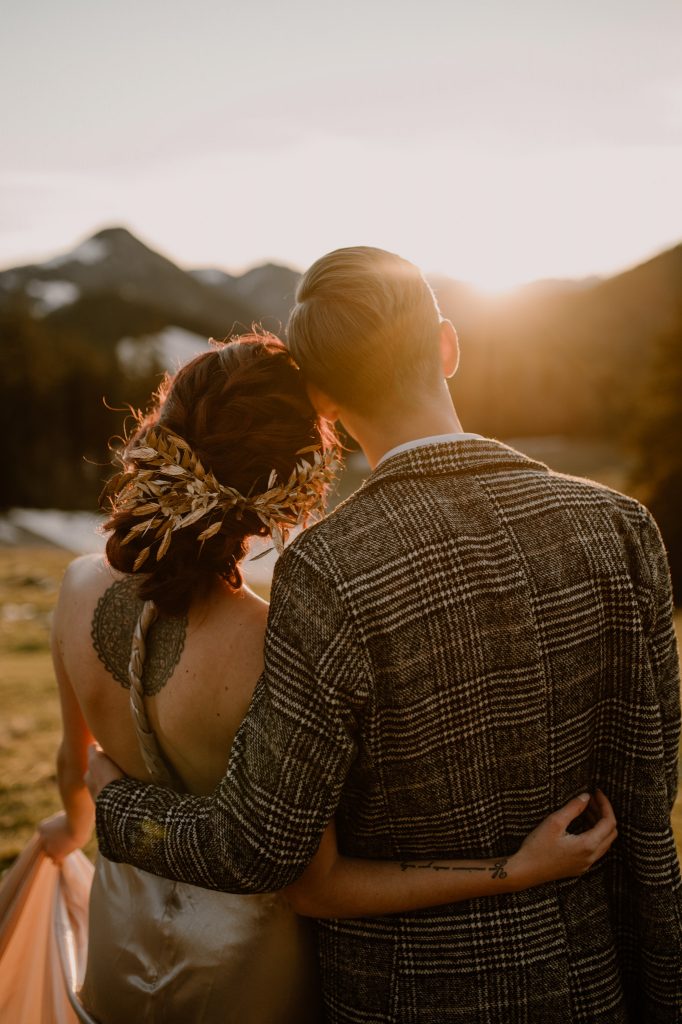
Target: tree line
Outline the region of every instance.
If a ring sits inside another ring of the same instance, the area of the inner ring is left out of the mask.
[[[537,340],[543,332],[528,332],[529,342],[516,344],[490,321],[487,335],[479,323],[476,343],[465,349],[461,378],[454,383],[455,400],[468,428],[497,437],[556,434],[615,439],[636,456],[632,485],[650,507],[658,521],[668,549],[678,603],[682,603],[682,328],[667,331],[647,344],[648,358],[630,367],[621,350],[577,337],[572,340],[545,338],[544,349]],[[93,509],[110,468],[109,442],[119,434],[127,406],[144,408],[160,380],[160,367],[132,376],[119,363],[111,338],[93,343],[93,333],[72,323],[62,327],[37,318],[19,304],[0,310],[0,425],[5,444],[0,506],[54,507],[66,509]]]
[[[61,332],[18,307],[0,311],[0,428],[6,445],[0,493],[0,507],[24,506],[69,509],[94,509],[104,481],[111,471],[108,442],[119,433],[128,405],[144,408],[160,377],[157,372],[131,378],[118,363],[114,347],[94,346],[89,338],[73,330]]]

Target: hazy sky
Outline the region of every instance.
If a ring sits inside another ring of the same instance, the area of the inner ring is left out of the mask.
[[[425,0],[263,1],[197,0],[24,0],[4,7],[0,57],[3,116],[0,137],[0,265],[40,260],[107,224],[122,223],[185,266],[214,265],[237,269],[266,258],[304,266],[321,253],[344,244],[374,244],[398,251],[426,268],[495,287],[539,276],[579,276],[622,268],[682,240],[682,2],[678,0]]]

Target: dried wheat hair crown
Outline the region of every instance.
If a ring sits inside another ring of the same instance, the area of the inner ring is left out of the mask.
[[[218,534],[228,513],[233,512],[239,520],[245,512],[253,512],[271,535],[276,549],[281,554],[291,528],[306,523],[311,516],[321,516],[324,512],[326,492],[339,467],[337,450],[312,446],[295,453],[301,457],[286,482],[278,482],[276,471],[271,471],[265,492],[244,495],[235,489],[221,484],[210,470],[205,468],[186,440],[158,423],[125,447],[117,457],[123,470],[107,484],[102,495],[102,502],[109,500],[112,513],[125,512],[141,519],[128,532],[121,544],[148,538],[150,542],[139,552],[132,569],[137,572],[149,558],[156,542],[156,562],[160,561],[169,549],[173,532],[206,520],[206,524],[196,538],[201,543]]]

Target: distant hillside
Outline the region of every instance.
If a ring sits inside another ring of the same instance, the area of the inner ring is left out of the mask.
[[[174,370],[198,352],[206,350],[207,339],[245,332],[260,319],[271,329],[280,330],[280,320],[285,320],[298,276],[286,268],[265,265],[235,279],[227,275],[187,272],[121,228],[100,231],[72,250],[40,264],[18,267],[0,273],[0,433],[11,438],[21,423],[21,444],[10,445],[5,462],[0,507],[12,505],[93,508],[110,467],[109,440],[120,433],[125,410],[145,407],[164,370]]]
[[[540,290],[530,287],[498,299],[487,299],[460,284],[442,278],[433,282],[443,313],[454,321],[460,334],[463,360],[452,389],[466,426],[495,436],[561,434],[626,437],[630,418],[636,414],[653,351],[660,338],[682,332],[682,244],[625,273],[576,288],[545,282]]]
[[[127,409],[144,409],[164,370],[173,370],[206,347],[207,339],[248,331],[254,321],[282,334],[300,277],[295,269],[265,263],[238,277],[217,269],[184,270],[119,226],[95,234],[72,250],[42,263],[0,272],[0,435],[19,441],[5,446],[0,506],[93,508],[110,468],[109,442],[132,424],[122,425]],[[500,298],[485,297],[466,284],[441,276],[430,279],[443,310],[458,329],[462,352],[461,367],[451,386],[465,429],[541,445],[550,437],[572,438],[591,449],[603,443],[627,453],[626,461],[637,466],[637,488],[657,514],[668,546],[678,600],[682,600],[682,534],[680,530],[682,406],[679,385],[682,362],[682,244],[609,280],[540,281]]]
[[[223,271],[212,269],[202,269],[190,271],[193,277],[236,301],[245,303],[253,310],[255,319],[280,335],[287,323],[289,313],[295,301],[295,292],[301,274],[288,267],[268,263],[251,269],[241,276],[232,276]]]
[[[467,426],[498,437],[558,434],[621,435],[637,406],[652,347],[659,337],[682,330],[682,244],[631,270],[606,280],[541,281],[499,298],[485,297],[466,285],[443,276],[430,279],[445,314],[455,322],[462,345],[462,366],[452,386],[457,405]],[[0,273],[0,322],[9,315],[35,324],[57,347],[72,338],[115,359],[124,375],[151,373],[153,368],[175,367],[179,361],[202,349],[207,338],[247,330],[254,321],[282,334],[300,275],[292,268],[266,263],[238,277],[212,268],[185,271],[122,228],[114,227],[98,232],[71,251],[38,265],[19,267]]]
[[[239,289],[222,290],[181,269],[170,260],[149,248],[124,228],[109,228],[97,233],[71,251],[41,264],[18,267],[0,273],[0,311],[21,308],[26,314],[59,334],[71,331],[87,335],[93,345],[110,347],[123,338],[147,337],[169,327],[180,328],[204,338],[248,330],[258,315],[253,305],[239,294]]]

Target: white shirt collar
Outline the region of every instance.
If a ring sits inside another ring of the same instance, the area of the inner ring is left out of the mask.
[[[465,433],[460,432],[430,436],[411,440],[395,447],[386,452],[377,462],[377,467],[393,456],[416,448],[446,442],[453,442],[476,439],[483,439],[481,435],[474,433]]]

